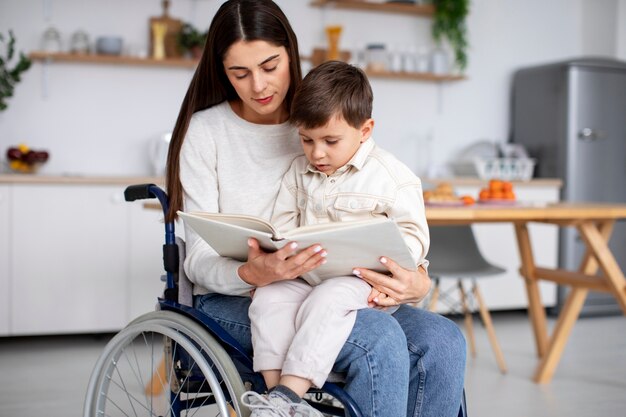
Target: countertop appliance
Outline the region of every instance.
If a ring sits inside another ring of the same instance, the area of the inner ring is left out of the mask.
[[[561,200],[575,202],[626,202],[626,62],[611,59],[593,58],[583,58],[521,69],[516,72],[513,79],[511,118],[511,141],[525,145],[530,156],[537,159],[536,176],[561,178],[564,183],[561,193]],[[560,232],[559,260],[560,266],[577,269],[585,247],[574,228],[562,228]],[[610,294],[590,292],[581,314],[587,315],[621,313],[619,306]],[[609,244],[622,270],[626,272],[626,222],[617,222]],[[558,288],[557,312],[564,303],[567,289]]]

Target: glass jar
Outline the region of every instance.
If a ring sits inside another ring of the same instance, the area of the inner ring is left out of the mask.
[[[82,31],[83,30],[78,30],[72,34],[70,42],[70,52],[77,54],[88,54],[90,51],[90,46],[89,37],[86,32]]]
[[[61,34],[55,27],[50,27],[46,29],[42,36],[41,45],[42,50],[46,52],[53,53],[58,53],[62,51]]]
[[[433,74],[442,75],[447,74],[450,70],[450,64],[448,55],[444,49],[440,48],[436,48],[432,50],[430,57],[430,70]]]
[[[367,69],[371,71],[378,71],[383,72],[388,70],[388,55],[384,44],[368,44],[366,48],[366,57]]]

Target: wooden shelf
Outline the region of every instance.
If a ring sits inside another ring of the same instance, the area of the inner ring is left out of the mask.
[[[388,3],[381,3],[369,2],[365,0],[316,0],[311,3],[311,6],[318,7],[334,7],[338,9],[373,11],[386,12],[402,14],[409,14],[430,17],[434,14],[435,9],[433,5],[429,4],[418,4]]]
[[[196,67],[198,61],[191,59],[170,59],[158,60],[147,58],[141,58],[129,56],[93,55],[91,54],[87,55],[63,53],[52,53],[37,51],[29,54],[29,58],[34,61],[51,62],[62,62],[132,66],[170,67],[187,68],[192,69]],[[455,75],[438,75],[430,73],[413,73],[382,71],[365,71],[369,77],[403,80],[432,81],[456,81],[465,79],[465,76]],[[303,59],[311,59],[304,56]]]
[[[462,75],[425,73],[409,72],[376,71],[365,69],[365,71],[369,78],[383,78],[399,80],[432,82],[455,81],[465,80],[467,78]],[[315,48],[310,56],[301,56],[302,61],[310,61],[312,66],[317,66],[326,60],[326,50],[321,48]],[[350,51],[340,51],[340,60],[346,62],[350,60]]]
[[[130,56],[119,56],[107,55],[85,54],[55,53],[36,51],[29,54],[29,58],[34,61],[65,62],[102,64],[134,66],[169,67],[188,68],[192,69],[196,67],[198,61],[193,59],[174,58],[159,60],[148,58],[142,58]]]
[[[365,70],[368,77],[384,78],[402,80],[425,81],[429,82],[448,81],[457,81],[464,80],[466,77],[462,75],[442,74],[441,75],[432,73],[416,73],[402,72],[380,71]]]

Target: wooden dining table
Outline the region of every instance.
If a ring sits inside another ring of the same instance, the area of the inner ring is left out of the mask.
[[[429,226],[452,225],[464,225],[480,223],[512,223],[515,228],[517,244],[521,260],[520,273],[523,277],[528,298],[528,312],[534,334],[539,362],[533,378],[537,383],[546,383],[551,381],[573,327],[578,318],[589,291],[600,291],[612,294],[626,315],[626,280],[608,244],[612,232],[616,221],[626,218],[626,204],[575,203],[527,204],[520,202],[509,205],[496,205],[476,204],[469,206],[426,206],[426,213]],[[536,265],[529,234],[529,223],[552,224],[561,227],[576,227],[586,247],[586,252],[581,261],[580,266],[577,271],[554,268],[547,268]],[[546,313],[540,299],[539,284],[541,280],[549,281],[572,288],[559,315],[551,336],[548,333]]]

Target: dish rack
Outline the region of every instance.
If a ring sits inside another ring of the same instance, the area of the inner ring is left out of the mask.
[[[536,162],[536,160],[531,158],[474,158],[473,160],[456,162],[452,165],[456,175],[465,176],[477,176],[483,180],[498,179],[509,181],[513,180],[528,181],[532,178]]]

